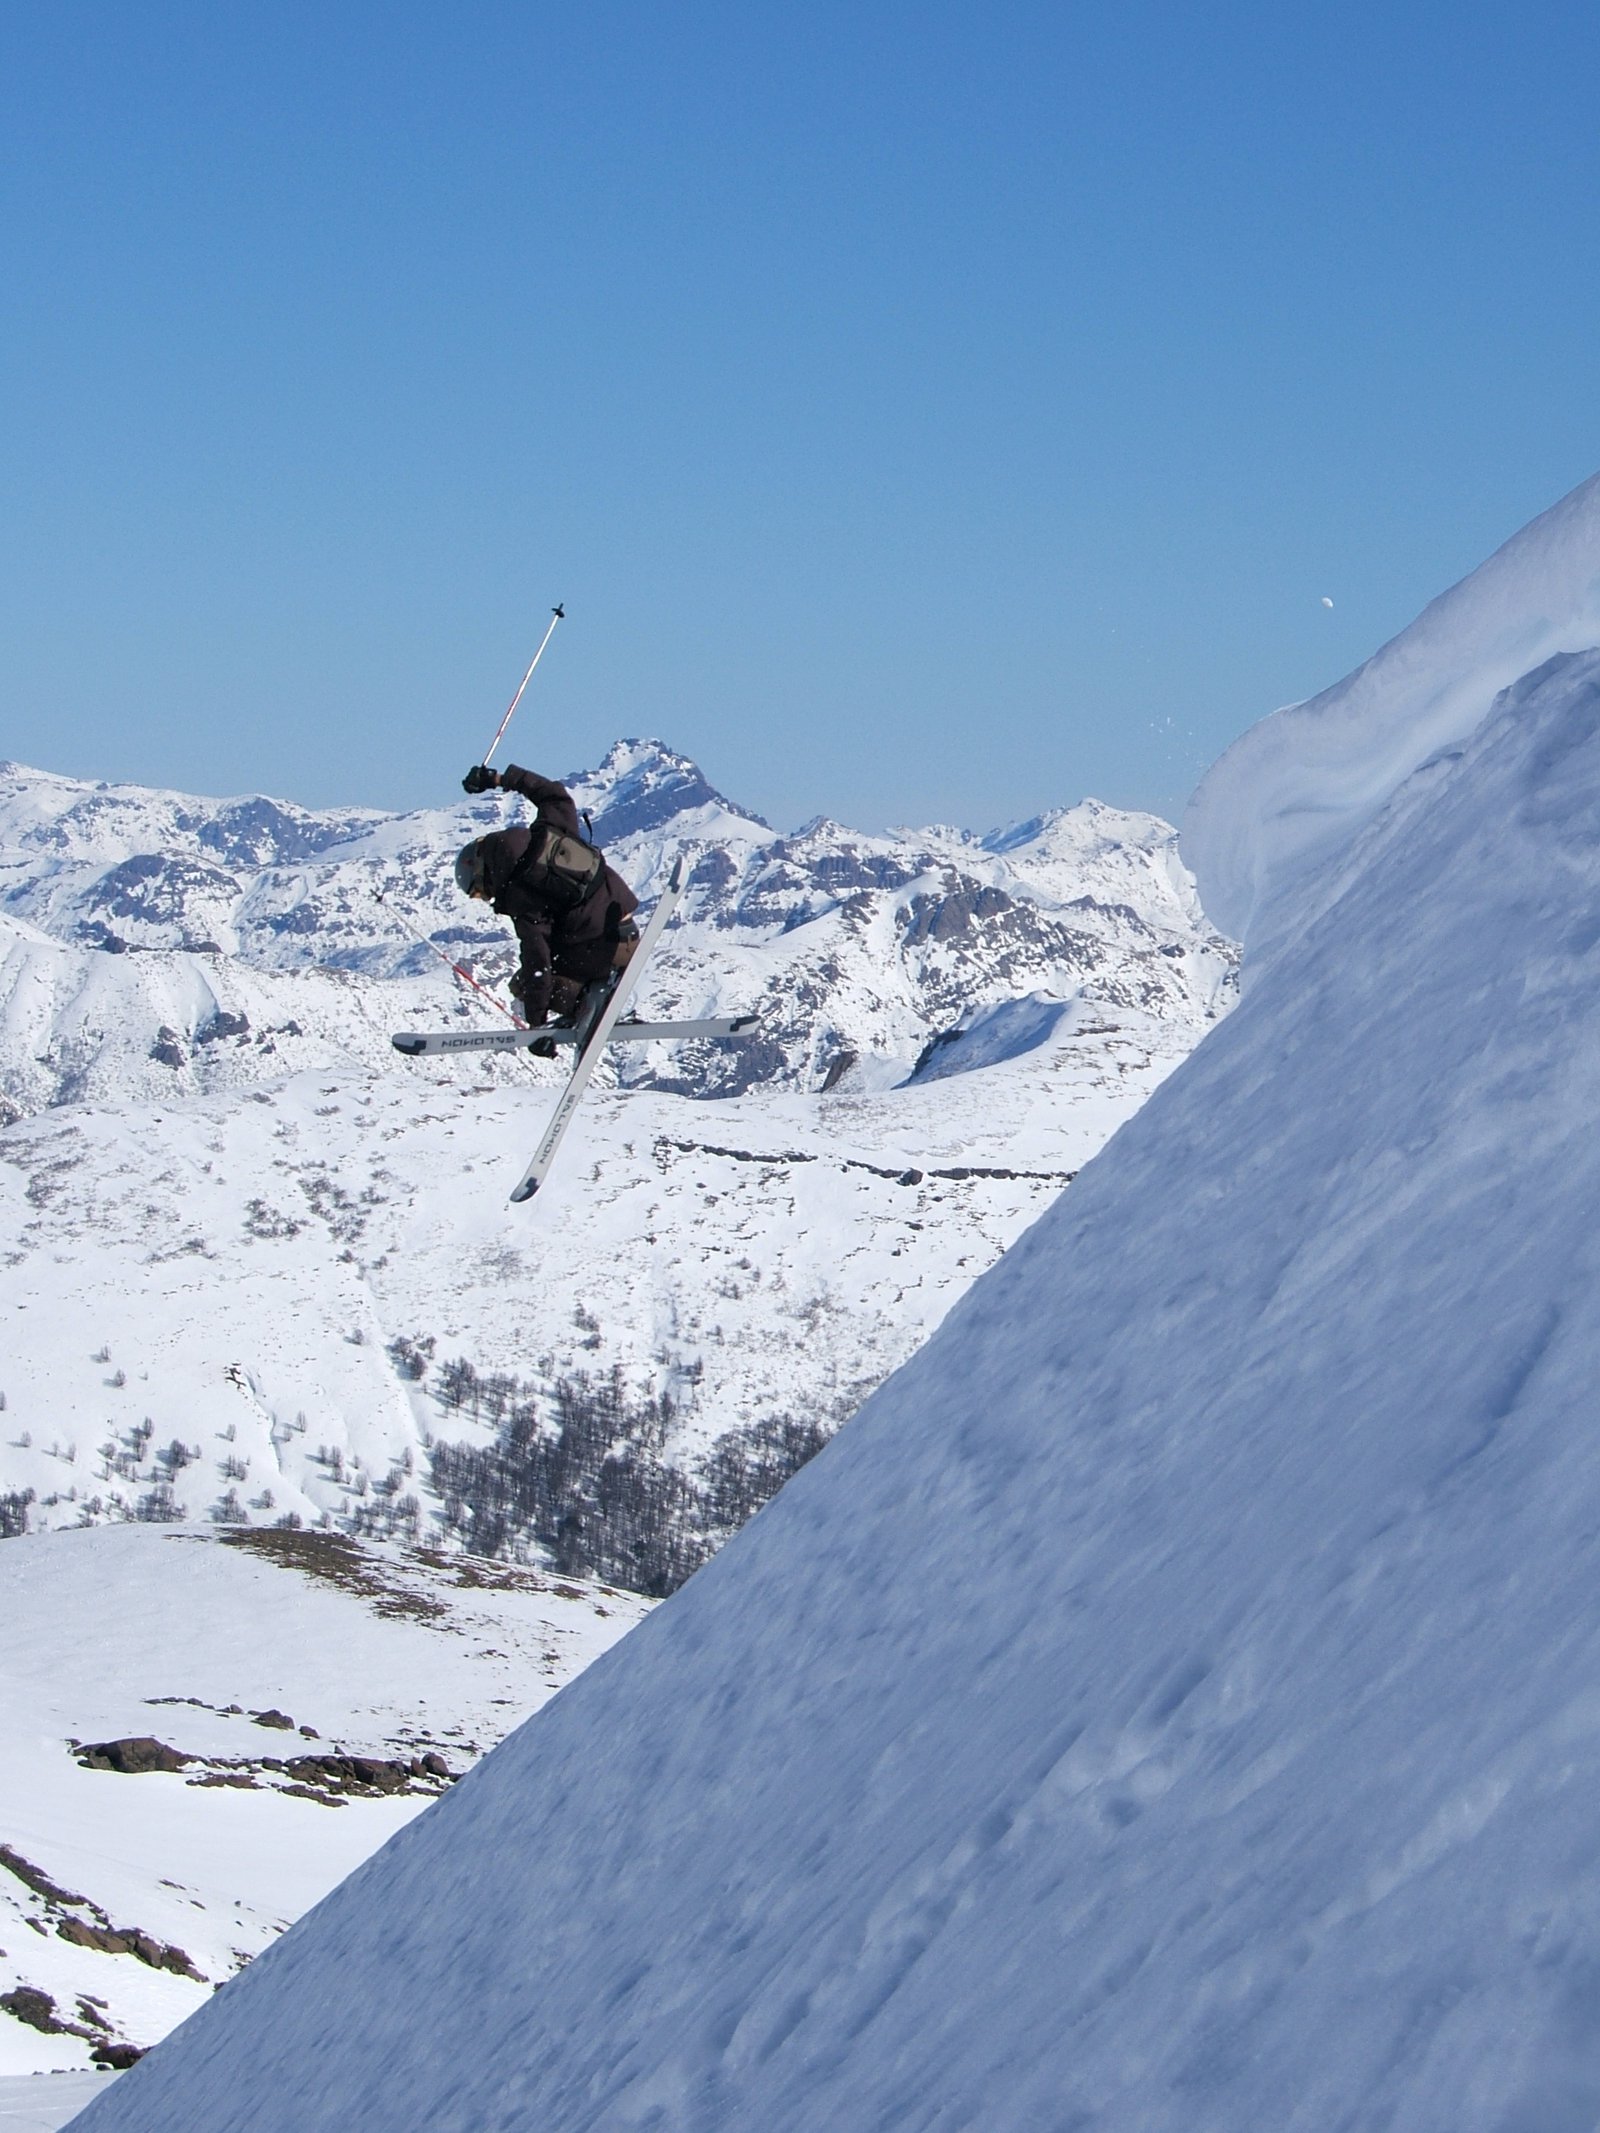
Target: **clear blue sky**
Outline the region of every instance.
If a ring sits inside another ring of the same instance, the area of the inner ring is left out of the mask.
[[[0,47],[1,383],[5,412],[0,569],[0,753],[77,775],[393,806],[441,800],[485,745],[556,599],[570,610],[512,732],[511,757],[555,770],[594,760],[615,735],[654,732],[696,756],[717,783],[784,826],[823,810],[862,825],[941,819],[985,826],[1086,794],[1172,812],[1211,757],[1258,715],[1334,680],[1535,513],[1599,466],[1600,9],[1587,5],[1075,4],[534,4],[14,5]]]

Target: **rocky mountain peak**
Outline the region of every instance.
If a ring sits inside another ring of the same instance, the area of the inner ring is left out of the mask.
[[[595,770],[570,773],[565,781],[593,815],[596,839],[605,844],[655,832],[684,817],[721,815],[763,831],[771,828],[763,818],[731,801],[709,783],[697,763],[658,740],[634,738],[615,742]]]

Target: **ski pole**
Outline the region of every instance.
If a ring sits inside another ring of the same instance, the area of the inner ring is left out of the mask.
[[[564,605],[558,604],[552,611],[552,619],[482,760],[484,766],[488,765],[502,738],[551,637],[558,622],[564,618]]]
[[[381,890],[373,889],[374,898],[418,941],[445,963],[453,972],[511,1020],[518,1029],[528,1027],[494,993],[484,986],[434,942],[387,902]]]

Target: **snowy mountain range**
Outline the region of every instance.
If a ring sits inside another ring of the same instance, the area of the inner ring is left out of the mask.
[[[527,816],[525,802],[500,794],[413,816],[313,812],[260,798],[214,802],[132,788],[103,788],[0,765],[0,1093],[13,1118],[61,1101],[164,1100],[351,1060],[386,1068],[384,1038],[408,997],[369,981],[415,981],[415,1009],[459,986],[408,928],[416,928],[489,984],[512,969],[509,928],[456,891],[450,861],[468,837]],[[930,1043],[967,1026],[982,1009],[1034,992],[1198,1029],[1215,1010],[1231,953],[1202,917],[1167,824],[1084,801],[983,839],[954,829],[864,836],[823,820],[785,837],[718,795],[693,764],[656,743],[622,742],[597,770],[569,778],[608,854],[647,899],[657,892],[676,851],[695,861],[686,907],[651,976],[662,1009],[760,1011],[761,1039],[738,1047],[654,1048],[631,1062],[629,1079],[708,1097],[753,1087],[888,1086],[905,1081]]]
[[[760,1009],[756,1043],[637,1048],[626,1093],[605,1069],[553,1190],[532,1210],[504,1205],[560,1081],[561,1068],[527,1060],[405,1061],[389,1045],[394,1029],[494,1022],[495,1014],[396,921],[397,909],[490,984],[510,969],[510,931],[458,896],[449,863],[461,841],[521,807],[498,797],[418,816],[320,815],[264,800],[212,802],[8,770],[0,782],[0,1081],[14,1118],[0,1142],[11,1351],[1,1376],[0,1500],[35,1527],[135,1516],[296,1519],[398,1538],[440,1537],[429,1455],[440,1433],[487,1451],[516,1401],[622,1383],[618,1422],[659,1494],[731,1430],[755,1431],[758,1463],[784,1433],[825,1434],[902,1358],[1199,1036],[1230,998],[1233,951],[1203,920],[1165,824],[1086,803],[983,840],[952,830],[865,837],[822,822],[785,838],[720,798],[691,763],[653,744],[626,743],[574,784],[615,861],[649,895],[678,849],[696,859],[686,912],[646,977],[649,1013]],[[634,1574],[615,1550],[572,1562],[660,1591],[667,1571]],[[706,1512],[704,1547],[736,1521]]]
[[[1600,629],[1574,645],[1600,566],[1600,479],[1545,516],[1345,684],[1244,741],[1200,795],[1194,855],[1250,938],[1244,998],[825,1449],[697,1575],[88,2108],[85,2133],[226,2125],[235,2133],[428,2127],[808,2133],[821,2126],[1198,2133],[1385,2126],[1392,2133],[1576,2133],[1599,2122],[1600,1616],[1594,1604],[1600,1160]]]

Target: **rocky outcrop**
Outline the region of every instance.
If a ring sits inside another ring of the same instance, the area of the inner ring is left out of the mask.
[[[268,1758],[265,1767],[282,1770],[302,1784],[335,1792],[360,1795],[389,1794],[409,1791],[425,1780],[449,1781],[452,1775],[442,1757],[432,1751],[409,1761],[334,1754],[300,1756],[278,1763]]]
[[[77,1756],[81,1768],[120,1774],[189,1773],[190,1786],[281,1790],[299,1797],[324,1795],[333,1800],[421,1791],[431,1794],[454,1777],[443,1756],[432,1749],[409,1759],[374,1758],[334,1750],[291,1757],[226,1757],[193,1755],[146,1736],[79,1746]],[[85,1900],[54,1889],[27,1863],[0,1845],[0,1861],[51,1901],[74,1906]],[[295,1730],[295,1720],[278,1710],[250,1714],[254,1722],[274,1730]],[[63,1932],[83,1945],[104,1946],[106,1941]],[[315,1728],[298,1728],[305,1736],[316,1739]],[[153,1961],[136,1946],[126,1951]]]
[[[129,1774],[169,1773],[183,1770],[195,1759],[151,1737],[143,1736],[83,1745],[78,1749],[78,1760],[81,1768]]]
[[[0,1866],[41,1900],[45,1921],[32,1921],[41,1932],[52,1922],[58,1939],[109,1955],[129,1955],[148,1966],[204,1983],[204,1977],[184,1950],[138,1928],[114,1924],[106,1911],[86,1896],[67,1890],[11,1846],[0,1845]],[[71,2028],[56,2021],[49,1995],[25,1988],[0,2000],[0,2007],[38,2028]]]
[[[95,1924],[76,1917],[59,1920],[56,1929],[57,1937],[72,1944],[112,1955],[129,1954],[151,1968],[171,1972],[203,1983],[202,1975],[184,1950],[135,1928],[118,1928]]]

